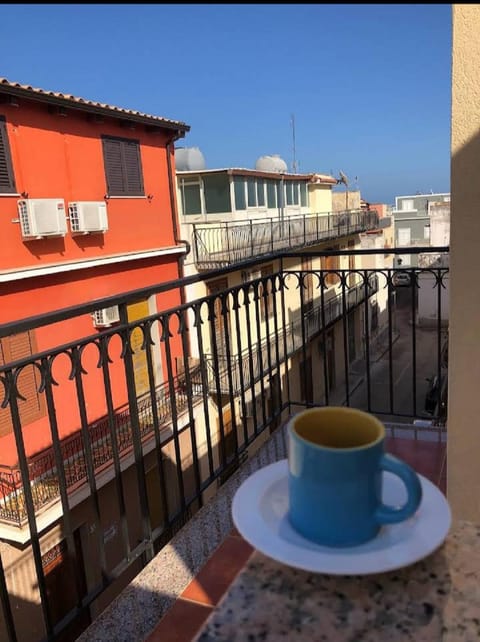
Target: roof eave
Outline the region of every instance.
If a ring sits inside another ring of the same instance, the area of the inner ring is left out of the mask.
[[[73,100],[69,98],[54,96],[19,87],[14,87],[0,84],[0,94],[11,95],[47,104],[59,106],[88,113],[129,121],[175,131],[182,135],[189,131],[191,127],[181,122],[170,121],[155,117],[151,117],[147,115],[134,114],[118,109],[89,104],[87,101]]]

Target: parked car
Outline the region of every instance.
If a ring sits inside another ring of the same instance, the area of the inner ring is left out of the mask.
[[[392,282],[393,286],[398,287],[403,287],[410,286],[411,282],[411,278],[410,274],[406,271],[402,270],[402,271],[395,271],[392,277]]]

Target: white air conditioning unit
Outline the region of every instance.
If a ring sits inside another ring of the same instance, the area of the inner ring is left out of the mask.
[[[64,199],[27,199],[19,200],[17,204],[23,239],[37,239],[48,237],[65,236],[67,229]]]
[[[96,232],[104,232],[108,230],[108,223],[106,202],[100,201],[78,201],[69,203],[69,217],[71,230],[73,234],[86,234]]]
[[[96,310],[92,315],[94,327],[108,327],[115,323],[119,322],[120,320],[119,310],[118,306],[112,306],[107,308]]]

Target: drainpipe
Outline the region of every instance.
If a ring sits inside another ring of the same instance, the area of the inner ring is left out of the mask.
[[[184,265],[186,257],[191,253],[191,246],[189,242],[183,239],[179,238],[178,222],[178,215],[175,196],[176,190],[176,178],[173,173],[171,159],[171,155],[174,151],[174,142],[183,137],[183,133],[177,132],[167,143],[166,147],[167,157],[167,166],[170,191],[170,201],[175,245],[184,244],[186,248],[186,253],[180,256],[178,260],[178,269],[180,278],[184,279]],[[183,305],[186,301],[184,287],[180,287],[180,292],[181,302]]]

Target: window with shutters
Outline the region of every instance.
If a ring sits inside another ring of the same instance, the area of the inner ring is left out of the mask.
[[[307,257],[302,257],[301,262],[303,293],[303,303],[304,305],[303,310],[304,314],[309,313],[313,308],[314,286],[312,268],[312,259]]]
[[[107,187],[107,192],[109,196],[144,196],[143,174],[142,169],[139,142],[134,140],[102,136],[104,162]]]
[[[0,115],[0,193],[15,193],[16,189],[11,158],[5,119]]]
[[[17,390],[25,400],[18,398],[18,406],[22,427],[45,415],[44,394],[37,392],[41,382],[39,370],[32,365],[28,365],[22,369],[17,380]],[[0,366],[29,356],[36,352],[35,336],[31,331],[13,335],[0,339]],[[6,408],[0,408],[0,437],[10,433],[13,429],[11,418],[10,405]],[[3,385],[0,385],[0,404],[3,400],[4,394]]]
[[[273,325],[274,301],[274,295],[272,292],[272,281],[269,280],[264,283],[260,283],[259,288],[259,296],[260,316],[262,321],[266,321],[267,315]],[[273,264],[269,264],[261,268],[261,277],[265,277],[273,274]]]
[[[227,338],[229,347],[231,339],[227,333],[229,325],[229,318],[228,297],[225,303],[225,311],[220,294],[228,289],[228,278],[222,278],[207,284],[208,294],[218,294],[213,303],[213,310],[214,318],[211,319],[211,332],[215,337],[217,352],[218,356],[225,356],[227,353]],[[213,344],[212,346],[212,354],[213,352]]]
[[[340,270],[339,256],[328,256],[326,257],[321,257],[321,266],[323,270]],[[327,286],[331,286],[336,284],[339,282],[340,278],[338,274],[334,272],[330,272],[325,275],[325,282]],[[339,246],[331,247],[325,249],[328,251],[337,251],[339,248]]]

